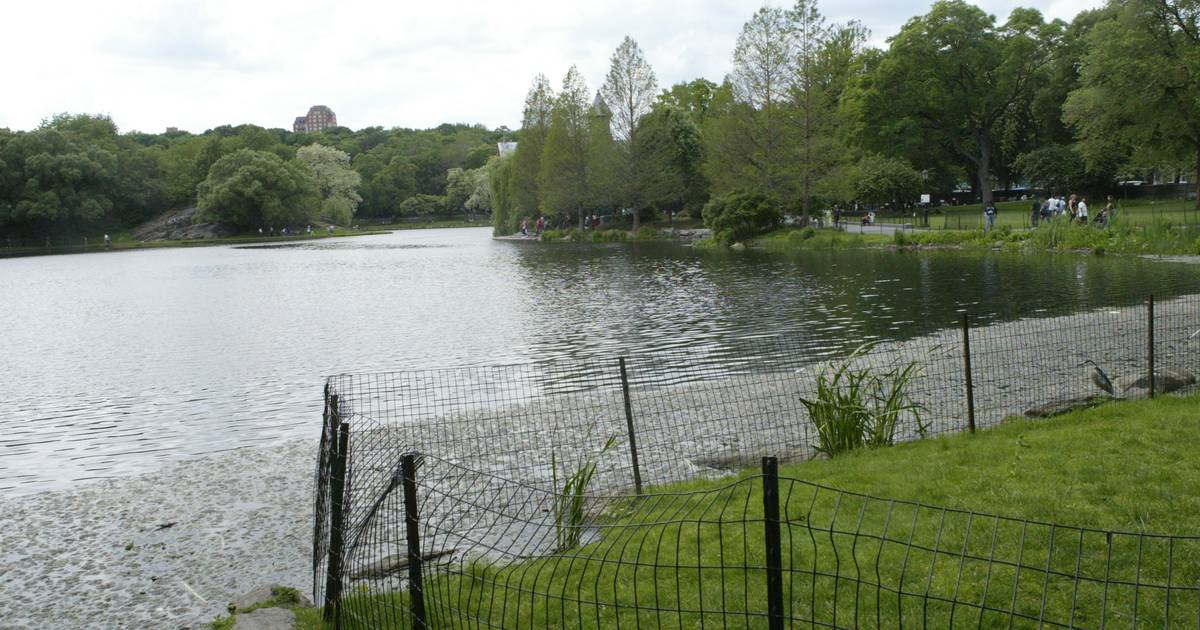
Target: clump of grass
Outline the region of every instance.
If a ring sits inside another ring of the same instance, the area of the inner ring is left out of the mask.
[[[637,232],[635,236],[636,240],[644,241],[657,240],[660,238],[659,232],[656,228],[649,226],[642,226]]]
[[[903,366],[879,373],[870,367],[853,368],[854,360],[870,348],[866,345],[857,350],[830,373],[824,370],[818,375],[816,397],[812,399],[800,398],[817,430],[818,443],[813,448],[831,457],[857,449],[889,446],[894,443],[896,430],[902,418],[911,416],[920,435],[924,437],[927,427],[921,420],[921,405],[913,401],[910,394],[910,386],[918,371],[918,363],[914,361]]]
[[[584,457],[564,479],[560,487],[557,455],[551,452],[552,484],[555,490],[552,509],[554,519],[557,551],[564,551],[577,547],[582,539],[587,493],[597,469],[597,460],[616,444],[616,435],[609,437],[598,453]]]

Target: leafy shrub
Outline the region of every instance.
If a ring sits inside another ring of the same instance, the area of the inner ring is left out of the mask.
[[[920,414],[922,407],[911,399],[909,388],[917,373],[918,363],[914,361],[901,368],[896,368],[880,373],[869,367],[858,369],[852,367],[854,360],[869,347],[865,346],[857,350],[830,374],[823,370],[818,376],[816,397],[812,400],[800,398],[817,430],[818,443],[813,446],[818,452],[833,456],[861,448],[876,448],[893,444],[896,430],[902,417],[913,416],[918,433],[924,437],[928,425],[921,422]]]
[[[592,233],[591,240],[595,242],[617,242],[626,240],[628,236],[628,233],[622,230],[611,229],[609,230],[597,231]]]
[[[401,202],[397,208],[397,215],[403,217],[428,216],[434,215],[444,214],[446,210],[445,198],[441,196],[423,194],[419,194],[408,198]]]
[[[758,193],[733,193],[712,200],[704,206],[702,213],[705,226],[713,230],[714,238],[719,242],[726,244],[742,241],[776,228],[782,220],[782,213],[778,202],[769,196]]]
[[[657,240],[659,237],[659,233],[657,229],[649,226],[643,226],[638,231],[636,235],[636,240]]]
[[[321,202],[319,189],[304,165],[296,161],[285,161],[273,153],[248,149],[241,149],[222,157],[213,164],[206,179],[198,185],[197,220],[228,222],[244,229],[267,225],[299,225],[310,222],[316,217]]]

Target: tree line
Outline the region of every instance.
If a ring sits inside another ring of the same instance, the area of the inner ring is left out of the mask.
[[[556,93],[546,76],[538,74],[527,94],[515,154],[488,163],[496,233],[513,233],[524,219],[543,214],[556,224],[577,223],[594,212],[628,218],[635,230],[640,220],[676,211],[699,215],[703,207],[772,206],[804,216],[840,203],[906,204],[924,192],[943,199],[965,182],[984,205],[992,202],[993,189],[1023,185],[1055,191],[1111,191],[1119,179],[1144,179],[1150,172],[1185,174],[1200,184],[1200,10],[1195,0],[1112,0],[1104,7],[1079,13],[1072,21],[1047,20],[1036,9],[1016,8],[1004,22],[963,0],[940,0],[924,15],[911,18],[883,49],[869,46],[870,32],[859,22],[829,23],[814,0],[799,0],[790,8],[764,6],[746,21],[731,53],[732,68],[719,84],[702,77],[659,90],[652,67],[635,41],[628,37],[617,47],[602,85],[593,95],[576,67],[569,70]]]
[[[357,131],[338,126],[315,133],[296,133],[252,125],[222,126],[199,134],[122,132],[108,116],[60,113],[29,132],[0,129],[0,231],[19,237],[65,236],[93,230],[114,231],[134,226],[168,209],[197,206],[199,219],[224,221],[248,230],[258,226],[296,226],[319,220],[345,225],[360,217],[394,219],[426,215],[485,214],[490,211],[490,191],[483,169],[500,141],[513,138],[506,128],[491,130],[479,125],[446,124],[429,130],[371,127]]]
[[[1108,191],[1118,179],[1146,179],[1147,172],[1186,173],[1200,183],[1200,7],[1195,0],[1116,0],[1067,20],[1047,20],[1035,9],[1015,8],[1004,22],[961,0],[943,0],[909,22],[882,48],[871,47],[869,33],[859,22],[829,23],[814,0],[799,0],[789,8],[766,6],[749,17],[732,49],[730,72],[718,83],[703,77],[661,88],[644,53],[631,37],[619,43],[600,88],[594,93],[573,66],[557,88],[538,74],[525,99],[520,130],[449,124],[426,130],[340,127],[300,134],[250,125],[223,126],[198,134],[121,132],[108,116],[57,114],[29,132],[0,129],[0,229],[10,235],[66,234],[132,226],[167,209],[198,206],[201,217],[252,226],[288,222],[492,213],[497,233],[512,233],[524,219],[543,214],[559,224],[581,224],[588,214],[614,215],[636,229],[642,220],[670,213],[743,208],[773,208],[805,215],[845,202],[903,205],[924,191],[942,199],[966,181],[985,205],[995,189],[1021,184],[1060,191]],[[513,155],[496,156],[496,142],[518,140]]]

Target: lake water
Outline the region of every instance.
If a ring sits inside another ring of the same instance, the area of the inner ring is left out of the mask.
[[[417,231],[288,245],[155,250],[0,260],[0,423],[0,494],[19,494],[62,488],[80,480],[134,474],[181,458],[300,437],[318,439],[323,376],[336,373],[521,362],[561,358],[607,359],[622,353],[700,346],[733,355],[747,339],[780,333],[794,334],[816,353],[847,348],[871,338],[906,338],[951,325],[959,308],[969,308],[981,322],[1139,302],[1150,291],[1161,297],[1200,291],[1200,274],[1192,267],[1126,258],[863,251],[813,252],[792,256],[747,252],[704,252],[677,244],[643,243],[600,245],[498,242],[485,228]]]

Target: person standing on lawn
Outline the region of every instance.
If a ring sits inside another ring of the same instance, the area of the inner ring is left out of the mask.
[[[985,209],[984,208],[985,224],[984,233],[987,234],[994,226],[997,214],[997,210],[993,202],[989,202]]]

